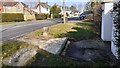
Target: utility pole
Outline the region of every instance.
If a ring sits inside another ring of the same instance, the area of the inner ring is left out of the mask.
[[[40,7],[41,3],[40,5],[40,0],[39,1],[39,6],[38,4],[39,8],[39,14],[41,14],[41,5]]]
[[[62,22],[66,23],[66,19],[65,16],[66,18],[65,9],[65,0],[63,0],[63,12],[64,16],[63,20],[65,21]]]

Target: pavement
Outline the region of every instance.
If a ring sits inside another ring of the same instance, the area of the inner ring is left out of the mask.
[[[0,25],[0,27],[3,29],[0,29],[0,35],[3,35],[1,36],[0,37],[0,41],[5,41],[16,38],[17,37],[26,33],[28,33],[41,28],[48,26],[54,25],[59,23],[63,21],[61,19],[57,19],[55,20],[43,20],[35,21],[37,20],[31,21],[19,22],[19,23],[4,25]]]

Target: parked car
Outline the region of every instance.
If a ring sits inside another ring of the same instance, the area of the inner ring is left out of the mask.
[[[92,12],[82,12],[84,13],[80,14],[79,18],[81,19],[79,20],[83,20],[87,15],[92,14]]]

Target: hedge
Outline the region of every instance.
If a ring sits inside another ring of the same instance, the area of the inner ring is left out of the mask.
[[[59,14],[55,14],[54,13],[53,18],[60,18],[64,15]]]
[[[17,22],[25,20],[24,19],[24,17],[22,13],[2,13],[2,22],[14,22],[12,21]]]
[[[50,16],[47,14],[35,14],[36,21],[37,20],[43,20],[48,18]]]

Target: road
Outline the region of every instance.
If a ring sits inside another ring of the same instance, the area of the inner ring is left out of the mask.
[[[16,38],[17,37],[26,33],[32,32],[33,31],[44,27],[53,25],[59,23],[60,23],[61,19],[58,19],[54,20],[43,20],[39,21],[41,20],[37,21],[33,21],[23,22],[13,24],[5,25],[2,26],[1,24],[0,27],[2,27],[1,31],[0,29],[0,34],[3,36],[0,37],[0,41],[5,41]]]

